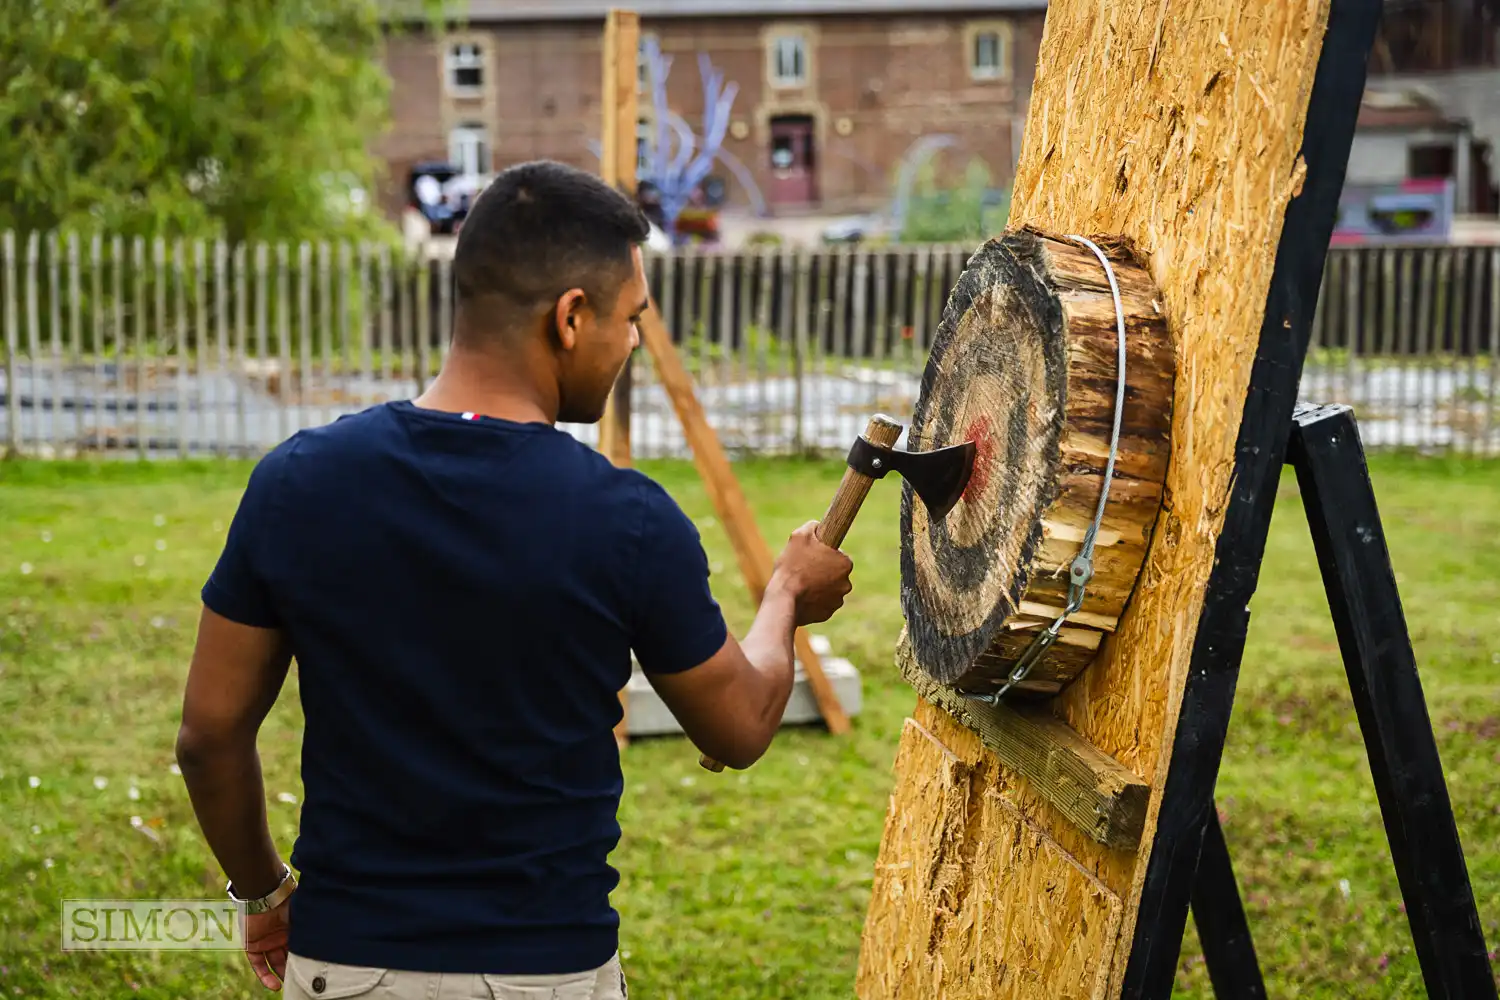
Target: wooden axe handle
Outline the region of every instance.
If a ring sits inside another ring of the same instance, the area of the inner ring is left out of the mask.
[[[847,467],[843,478],[816,532],[821,541],[833,548],[839,548],[869,492],[874,480],[868,476]],[[864,436],[867,441],[882,448],[892,448],[902,432],[902,425],[883,415],[876,415],[870,419]]]
[[[874,480],[868,476],[847,467],[843,478],[816,532],[819,539],[830,547],[839,548],[869,492]],[[872,444],[885,448],[892,448],[902,432],[903,425],[883,415],[876,415],[870,419],[863,437]],[[700,755],[700,763],[705,769],[715,772],[723,772],[725,765],[706,755]]]

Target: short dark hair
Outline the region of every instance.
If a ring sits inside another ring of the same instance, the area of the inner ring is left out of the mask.
[[[476,199],[460,230],[453,263],[458,305],[486,299],[505,313],[541,308],[571,287],[583,288],[595,309],[612,310],[619,287],[630,271],[632,247],[645,241],[650,233],[648,220],[634,200],[606,184],[600,177],[556,161],[542,160],[519,164],[500,172]]]

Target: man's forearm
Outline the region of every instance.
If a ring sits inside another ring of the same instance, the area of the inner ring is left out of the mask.
[[[764,699],[758,715],[762,723],[774,729],[783,714],[793,686],[795,667],[794,637],[796,626],[796,597],[780,579],[774,577],[765,590],[756,618],[740,645],[747,658],[766,681],[762,688]]]
[[[193,747],[188,740],[179,740],[177,757],[197,818],[211,849],[240,898],[256,898],[272,891],[282,878],[282,863],[268,828],[264,787],[259,758],[254,746]]]

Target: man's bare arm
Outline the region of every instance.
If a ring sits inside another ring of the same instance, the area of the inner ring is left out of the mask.
[[[784,587],[768,588],[754,624],[742,643],[730,634],[719,651],[706,662],[681,673],[646,676],[689,738],[701,752],[737,770],[749,767],[765,753],[775,734],[793,686],[794,668],[793,636],[796,600]]]
[[[748,768],[766,752],[777,731],[793,686],[795,657],[793,642],[796,627],[826,620],[840,608],[851,587],[849,576],[853,566],[846,555],[816,540],[814,521],[796,531],[778,560],[752,626],[741,642],[730,635],[719,651],[706,662],[680,673],[646,675],[698,750],[732,768]]]
[[[210,847],[241,898],[256,898],[270,892],[279,882],[284,868],[268,828],[265,791],[256,744],[259,727],[277,698],[290,664],[290,653],[282,632],[237,624],[204,607],[185,691],[182,720],[176,744],[176,754],[195,812]]]

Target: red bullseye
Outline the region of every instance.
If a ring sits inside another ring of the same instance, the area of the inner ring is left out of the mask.
[[[971,477],[962,495],[966,500],[971,494],[976,497],[982,496],[987,486],[990,473],[993,448],[993,438],[990,417],[982,414],[965,429],[963,440],[971,441],[976,445],[976,450]]]

